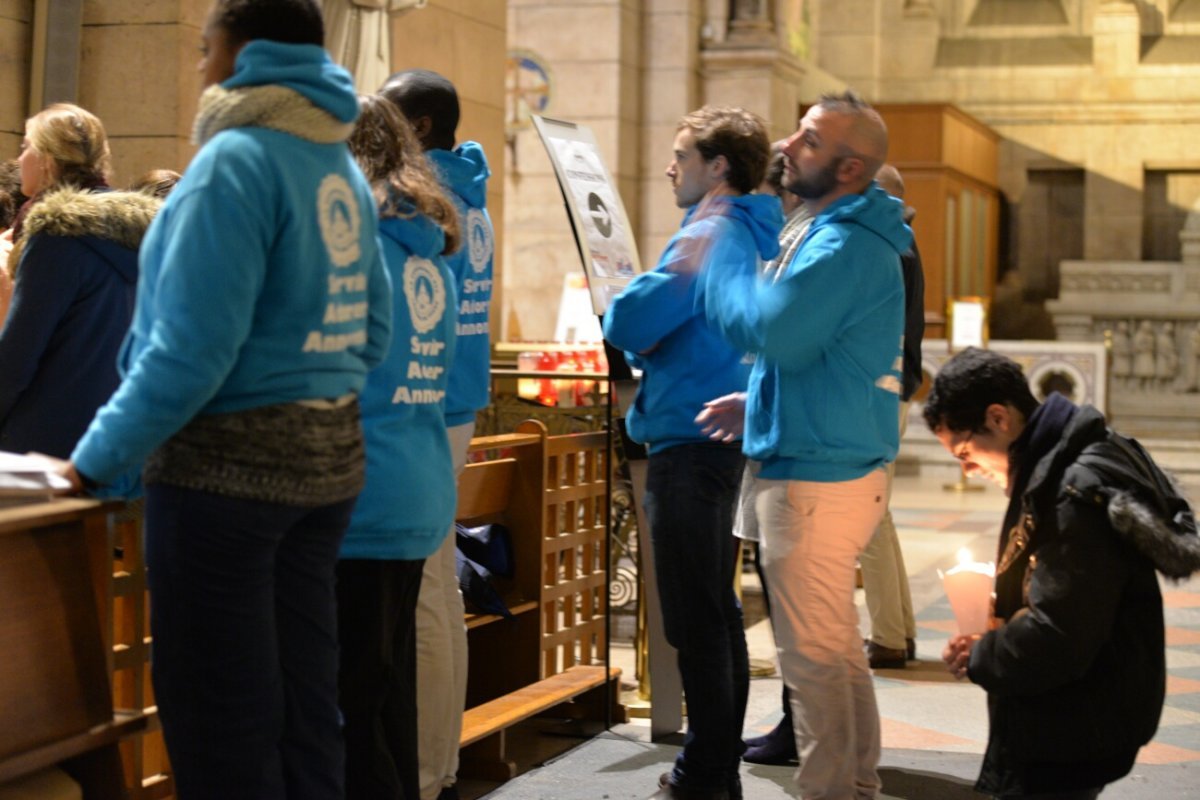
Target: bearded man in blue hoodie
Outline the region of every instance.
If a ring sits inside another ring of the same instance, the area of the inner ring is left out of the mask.
[[[786,145],[785,186],[803,197],[815,218],[793,258],[762,280],[752,269],[733,261],[720,261],[700,277],[699,300],[710,322],[735,345],[757,354],[745,396],[728,396],[710,404],[697,421],[713,436],[722,439],[744,431],[744,450],[757,474],[754,501],[782,674],[790,692],[800,764],[796,777],[802,798],[875,798],[879,790],[880,723],[870,674],[862,646],[854,600],[856,560],[882,519],[886,501],[886,467],[897,451],[904,303],[900,258],[913,239],[902,218],[903,206],[872,181],[887,155],[887,132],[881,117],[854,93],[822,97],[807,113]]]
[[[761,261],[775,256],[783,217],[778,197],[752,193],[765,176],[771,145],[760,119],[742,109],[705,107],[681,118],[673,146],[674,155],[667,169],[679,207],[687,209],[681,229],[668,244],[655,271],[637,276],[611,304],[604,318],[604,336],[643,374],[633,406],[626,415],[630,437],[648,445],[649,457],[645,505],[649,520],[666,637],[676,650],[688,708],[688,728],[683,749],[654,797],[717,800],[741,796],[738,766],[743,748],[741,733],[748,691],[748,660],[740,605],[733,588],[737,541],[732,534],[732,518],[744,461],[737,442],[710,442],[693,422],[707,400],[745,389],[748,369],[743,350],[728,343],[706,320],[695,293],[703,274],[720,266],[755,274]]]
[[[381,90],[382,95],[400,109],[413,128],[444,189],[458,209],[463,246],[445,257],[455,277],[458,307],[455,356],[449,372],[445,398],[445,419],[456,476],[463,471],[477,412],[489,404],[490,380],[489,312],[493,281],[494,232],[486,207],[489,166],[482,147],[472,140],[456,144],[456,132],[460,117],[460,105],[453,82],[431,70],[415,69],[393,74]],[[455,800],[459,742],[467,679],[467,641],[463,618],[463,605],[456,573],[455,538],[452,534],[425,563],[417,609],[418,680],[422,690],[418,698],[421,800]]]

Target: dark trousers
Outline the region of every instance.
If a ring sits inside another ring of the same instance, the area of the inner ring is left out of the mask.
[[[382,560],[350,559],[339,562],[337,571],[338,622],[341,651],[339,682],[341,708],[345,719],[347,800],[420,800],[419,787],[415,614],[424,560]]]
[[[1103,787],[1096,788],[1047,793],[1027,794],[1012,798],[1012,800],[1095,800],[1100,794]]]
[[[684,748],[676,760],[671,779],[677,785],[698,790],[724,790],[736,787],[738,766],[744,747],[741,738],[749,686],[748,660],[741,607],[733,587],[738,542],[732,534],[733,514],[744,464],[739,445],[696,443],[672,447],[649,456],[645,503],[651,534],[666,638],[678,651],[678,661],[688,709]]]
[[[790,695],[786,682],[781,681],[782,689],[782,707],[783,717],[774,730],[794,737],[792,709],[790,699]],[[760,545],[756,542],[754,548],[754,567],[760,581],[764,606],[769,619],[771,613],[768,586],[765,570],[763,569]]]
[[[152,601],[153,683],[179,800],[272,800],[276,798],[334,800],[343,796],[344,753],[337,702],[337,645],[334,574],[338,550],[355,501],[351,500],[313,509],[241,499],[165,485],[147,486],[145,519],[148,578]]]

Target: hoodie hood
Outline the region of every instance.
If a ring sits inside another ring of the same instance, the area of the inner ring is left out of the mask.
[[[729,215],[741,221],[750,229],[759,253],[764,261],[774,258],[779,252],[779,235],[785,220],[780,199],[772,194],[762,194],[754,193],[729,198]]]
[[[48,193],[33,206],[26,218],[21,238],[14,245],[9,262],[14,271],[30,238],[39,233],[55,236],[78,238],[101,257],[129,283],[137,280],[135,261],[128,258],[128,251],[137,251],[150,224],[161,205],[161,201],[144,193],[117,191],[91,192],[67,187]]]
[[[352,123],[358,117],[358,105],[353,80],[349,72],[334,62],[323,48],[315,45],[286,44],[268,40],[254,40],[245,45],[237,55],[234,74],[219,86],[227,90],[266,85],[282,86],[302,95],[318,108],[344,123]]]
[[[410,205],[404,205],[399,208],[399,216],[383,216],[380,221],[380,234],[398,243],[413,255],[431,260],[441,254],[445,244],[444,230],[433,221],[424,215],[417,213]]]
[[[911,229],[903,220],[904,204],[884,191],[877,183],[873,182],[863,194],[851,194],[837,199],[816,216],[809,232],[809,237],[824,225],[837,222],[852,223],[865,228],[882,238],[900,255],[912,247],[913,237]]]
[[[1060,442],[1037,463],[1029,482],[1028,494],[1036,493],[1053,476],[1062,474],[1063,492],[1077,500],[1104,508],[1115,531],[1168,578],[1180,580],[1200,571],[1200,540],[1193,511],[1178,485],[1158,467],[1138,442],[1109,430],[1102,414],[1092,406],[1081,406],[1063,428]]]
[[[461,143],[455,150],[434,149],[427,151],[426,155],[439,174],[442,183],[453,191],[464,203],[473,208],[484,208],[486,204],[486,183],[491,174],[483,149],[478,143],[471,141]]]

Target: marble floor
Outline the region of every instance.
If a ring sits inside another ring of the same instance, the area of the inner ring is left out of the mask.
[[[958,549],[968,547],[981,561],[993,558],[1005,497],[993,487],[962,493],[945,490],[940,479],[898,477],[891,504],[910,578],[918,629],[918,660],[901,670],[877,670],[874,678],[882,721],[884,798],[931,800],[982,797],[971,790],[987,734],[984,692],[979,687],[954,680],[943,668],[939,654],[955,624],[936,571],[953,566]],[[1156,738],[1142,750],[1133,773],[1104,792],[1104,798],[1155,798],[1165,800],[1200,798],[1200,578],[1180,584],[1163,583],[1167,630],[1168,695]],[[650,742],[648,721],[635,719],[574,747],[545,764],[489,792],[488,799],[569,800],[576,798],[637,798],[652,795],[658,774],[668,769],[681,741]],[[780,717],[780,682],[777,674],[753,679],[745,732],[748,737],[771,730]],[[791,768],[746,765],[742,769],[746,800],[767,800],[792,796]],[[752,657],[770,663],[775,649],[767,620],[754,620],[753,578],[747,577],[748,638]],[[634,656],[631,646],[613,643],[613,661],[632,677]],[[867,621],[861,591],[857,592],[861,617]]]

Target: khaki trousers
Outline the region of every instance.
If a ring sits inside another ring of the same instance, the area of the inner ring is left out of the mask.
[[[871,623],[871,638],[875,643],[891,649],[902,650],[906,648],[906,639],[916,639],[916,628],[908,576],[896,528],[889,509],[885,509],[884,516],[878,528],[858,560],[862,568],[865,599]],[[900,402],[900,438],[906,433],[909,402]],[[887,466],[887,500],[890,505],[895,466],[894,461]]]
[[[453,527],[441,547],[425,562],[416,613],[418,750],[421,800],[436,800],[442,789],[455,783],[458,764],[459,745],[466,694],[468,658],[463,602],[456,573],[455,538]],[[456,480],[465,466],[468,447],[475,427],[473,422],[448,429]]]
[[[800,763],[795,776],[803,800],[863,800],[876,797],[881,785],[877,770],[880,753],[880,724],[871,675],[863,651],[854,601],[856,561],[883,517],[888,479],[882,468],[856,480],[830,483],[756,479],[755,506],[760,528],[760,542],[782,675],[790,692]]]

